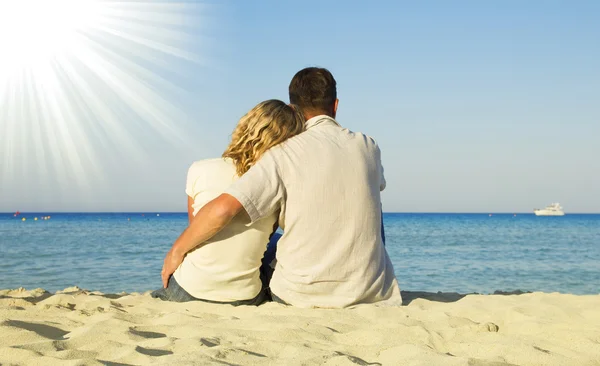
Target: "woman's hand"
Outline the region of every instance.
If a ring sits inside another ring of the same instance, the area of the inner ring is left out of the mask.
[[[161,273],[163,287],[167,289],[169,278],[176,270],[183,261],[184,255],[177,254],[173,247],[167,254],[164,260],[163,267]]]

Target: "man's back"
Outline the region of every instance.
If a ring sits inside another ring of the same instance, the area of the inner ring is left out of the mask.
[[[253,221],[275,210],[280,209],[280,224],[285,232],[278,244],[276,268],[270,286],[275,295],[291,305],[303,307],[343,307],[361,303],[386,302],[395,305],[400,305],[401,299],[393,268],[383,245],[381,236],[380,191],[385,184],[382,172],[379,149],[373,140],[364,135],[343,129],[331,117],[319,116],[307,121],[307,131],[272,149],[238,182],[227,191],[242,203]]]

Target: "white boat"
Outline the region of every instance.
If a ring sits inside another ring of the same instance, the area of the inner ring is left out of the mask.
[[[534,209],[534,214],[537,216],[564,216],[565,214],[562,207],[561,207],[559,203],[552,203],[545,208],[543,209]]]

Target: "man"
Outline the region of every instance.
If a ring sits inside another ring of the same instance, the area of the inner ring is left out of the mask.
[[[291,81],[289,88],[290,102],[299,108],[306,118],[306,131],[267,151],[255,165],[220,196],[203,207],[166,256],[162,273],[164,286],[187,252],[198,246],[221,230],[232,218],[243,210],[252,222],[279,211],[279,223],[285,232],[278,243],[277,264],[270,285],[273,297],[277,301],[300,307],[340,308],[363,303],[401,305],[401,296],[392,265],[382,242],[380,190],[385,188],[379,148],[374,140],[362,134],[343,129],[335,120],[338,105],[336,81],[328,70],[320,68],[307,68],[298,72]]]

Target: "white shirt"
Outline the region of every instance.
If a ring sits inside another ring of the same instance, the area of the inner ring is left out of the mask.
[[[175,278],[179,285],[196,298],[224,302],[252,299],[258,295],[262,286],[259,275],[259,267],[277,216],[273,214],[248,225],[244,217],[233,219],[230,224],[199,248],[189,252],[174,274]],[[218,196],[238,178],[232,160],[219,158],[195,162],[189,169],[186,186],[186,192],[194,201],[194,216],[206,204]]]
[[[278,244],[276,267],[270,286],[273,293],[289,304],[300,307],[314,307],[337,308],[363,303],[377,303],[389,305],[401,305],[401,296],[391,261],[383,245],[381,235],[381,205],[380,192],[385,186],[379,148],[374,140],[365,135],[344,129],[331,117],[317,116],[305,122],[308,130],[271,149],[245,174],[225,191],[238,199],[254,222],[282,210],[278,222],[285,231]]]

